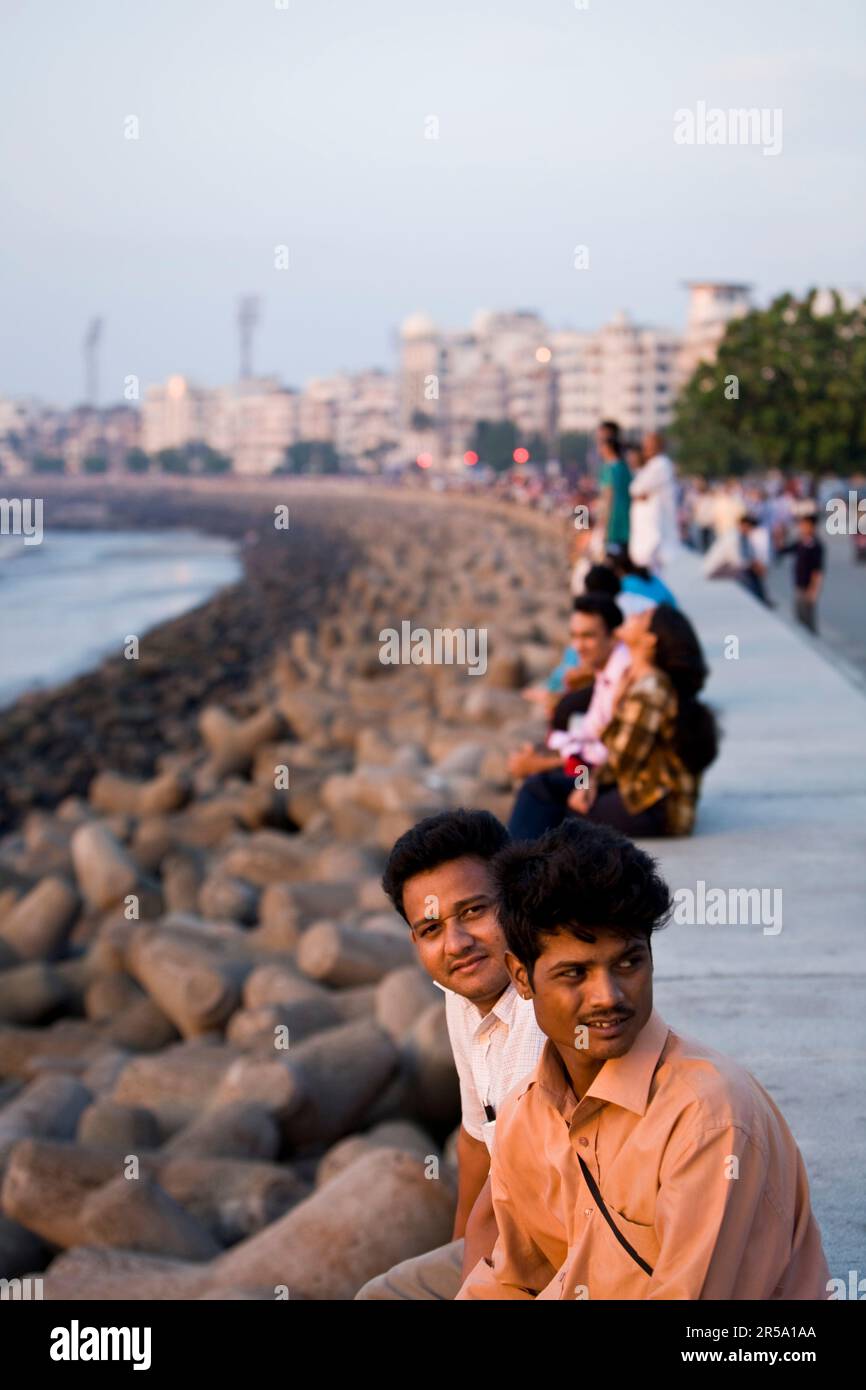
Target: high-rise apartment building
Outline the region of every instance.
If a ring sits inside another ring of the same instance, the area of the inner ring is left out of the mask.
[[[689,298],[686,327],[676,367],[676,384],[678,389],[688,381],[699,363],[713,361],[729,322],[734,318],[744,317],[751,307],[751,285],[726,282],[697,281],[687,283]]]

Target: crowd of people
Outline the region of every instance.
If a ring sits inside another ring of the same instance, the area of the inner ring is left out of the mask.
[[[698,697],[709,674],[698,637],[662,576],[677,538],[675,473],[659,433],[647,434],[629,466],[616,422],[606,421],[598,429],[598,447],[603,463],[591,525],[577,527],[572,581],[573,601],[569,639],[561,660],[544,685],[527,691],[527,697],[542,704],[549,723],[543,744],[516,749],[509,758],[509,771],[519,785],[508,829],[517,839],[533,839],[569,818],[580,817],[640,837],[690,834],[693,830],[702,775],[716,756],[718,739],[713,713]]]
[[[818,534],[828,498],[847,495],[850,488],[865,496],[864,479],[825,478],[821,483],[809,474],[786,476],[774,469],[760,477],[711,480],[701,477],[678,478],[659,432],[645,434],[640,444],[624,440],[615,421],[606,421],[597,429],[595,445],[596,470],[570,481],[558,464],[540,468],[517,467],[499,476],[476,472],[471,476],[434,478],[430,485],[496,497],[549,512],[583,514],[584,521],[577,529],[574,592],[580,593],[586,568],[594,562],[608,562],[619,553],[632,565],[655,575],[670,557],[673,544],[679,542],[703,555],[706,577],[737,580],[760,602],[772,608],[766,582],[771,566],[790,556],[794,616],[808,631],[817,636],[817,605],[825,574],[825,548]],[[866,534],[854,535],[858,561],[866,561]]]
[[[718,738],[714,714],[699,698],[708,674],[698,637],[664,576],[671,545],[682,539],[708,554],[730,525],[740,533],[746,518],[733,487],[688,486],[682,495],[659,434],[648,434],[629,459],[614,421],[605,421],[597,433],[603,469],[587,510],[591,524],[576,527],[570,629],[561,659],[545,681],[524,693],[545,710],[546,737],[512,751],[508,766],[517,788],[508,828],[486,810],[445,810],[405,831],[390,852],[382,886],[410,929],[419,964],[445,993],[448,1032],[459,1078],[462,1116],[457,1140],[458,1194],[452,1242],[381,1273],[358,1292],[359,1300],[815,1300],[828,1298],[829,1275],[802,1157],[783,1116],[766,1091],[741,1065],[669,1027],[653,1004],[653,939],[670,916],[672,897],[655,863],[634,838],[691,833],[702,775],[716,755]]]
[[[825,548],[818,535],[820,499],[805,479],[785,479],[773,473],[759,483],[730,479],[713,485],[702,479],[691,480],[682,490],[679,519],[682,540],[704,555],[704,572],[711,578],[729,577],[737,578],[759,602],[774,607],[765,587],[769,567],[784,556],[793,555],[792,572],[795,616],[800,624],[817,636],[817,603],[823,581],[825,566]]]

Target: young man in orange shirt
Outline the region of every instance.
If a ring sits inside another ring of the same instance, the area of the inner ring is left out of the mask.
[[[535,1071],[514,1089],[500,1110],[491,1166],[492,1195],[499,1236],[491,1256],[480,1259],[457,1294],[460,1299],[826,1300],[829,1273],[811,1206],[804,1163],[790,1130],[768,1093],[738,1063],[672,1030],[653,1007],[651,936],[669,915],[670,895],[651,858],[616,831],[587,823],[567,822],[534,843],[503,848],[494,863],[498,916],[507,941],[506,963],[520,997],[532,1000],[540,1029],[548,1039]]]

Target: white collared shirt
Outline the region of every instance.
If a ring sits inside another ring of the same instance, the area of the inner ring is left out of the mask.
[[[547,1040],[537,1025],[532,1001],[520,998],[513,984],[509,985],[488,1014],[482,1015],[474,1003],[440,985],[446,997],[446,1020],[460,1086],[463,1126],[472,1137],[492,1148],[495,1131],[495,1118],[506,1095],[534,1069]],[[494,1119],[488,1119],[484,1106],[492,1108]]]

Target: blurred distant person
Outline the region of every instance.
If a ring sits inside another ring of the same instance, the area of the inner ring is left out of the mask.
[[[664,452],[664,438],[659,432],[648,432],[642,440],[642,465],[630,484],[630,536],[629,549],[634,563],[652,570],[660,569],[669,560],[676,537],[676,493],[674,468],[671,460]]]
[[[629,535],[631,470],[623,457],[618,426],[614,421],[603,421],[597,432],[597,442],[603,465],[599,477],[599,522],[604,530],[605,547],[612,545],[628,546]]]
[[[677,608],[676,598],[670,589],[659,576],[651,574],[649,570],[635,564],[627,552],[613,550],[608,554],[608,563],[619,580],[620,586],[617,602],[625,615],[642,611],[659,603],[665,603]]]
[[[612,715],[613,693],[628,662],[628,653],[613,635],[623,622],[623,614],[613,599],[604,594],[594,593],[576,598],[570,625],[571,641],[579,660],[585,683],[582,689],[570,691],[560,698],[552,712],[552,728],[546,748],[538,749],[527,743],[508,757],[508,769],[511,776],[518,779],[550,772],[560,777],[565,754],[560,751],[561,742],[553,734],[571,729],[573,718],[584,716],[583,724],[596,740]],[[555,791],[563,803],[573,785],[573,777],[557,781],[555,777]],[[600,757],[606,756],[602,748]]]
[[[793,576],[795,596],[794,608],[796,620],[817,636],[817,601],[822,587],[824,568],[824,546],[817,536],[817,515],[812,509],[800,513],[796,522],[800,540],[782,548],[781,553],[794,553]]]
[[[522,692],[525,699],[545,706],[548,714],[552,713],[563,694],[586,684],[587,690],[581,693],[585,699],[583,710],[587,707],[591,693],[592,676],[581,668],[581,658],[573,642],[569,640],[557,665],[543,684],[528,687]],[[610,567],[598,564],[590,567],[585,576],[583,593],[576,598],[597,594],[614,599],[619,592],[620,580]]]
[[[769,607],[774,607],[767,594],[764,582],[768,570],[770,541],[769,534],[765,527],[759,525],[757,518],[748,512],[740,520],[738,528],[739,534],[739,553],[741,567],[739,577],[741,584],[763,604]]]
[[[729,479],[715,494],[715,516],[714,527],[717,537],[721,537],[727,532],[736,530],[740,520],[746,510],[740,484],[734,479]]]
[[[527,778],[519,791],[508,825],[514,840],[533,840],[575,814],[610,826],[636,838],[689,834],[693,831],[702,774],[715,758],[719,741],[713,712],[697,699],[708,673],[698,638],[684,614],[666,605],[660,605],[629,617],[614,635],[628,649],[629,661],[618,687],[610,692],[612,715],[599,734],[604,756],[594,748],[581,748],[581,755],[567,758],[563,773],[542,772]]]
[[[633,478],[644,463],[641,445],[633,443],[625,446],[624,453],[624,458]]]
[[[696,546],[701,554],[705,554],[711,545],[714,535],[716,501],[714,496],[705,479],[699,479],[694,502],[694,518]]]

